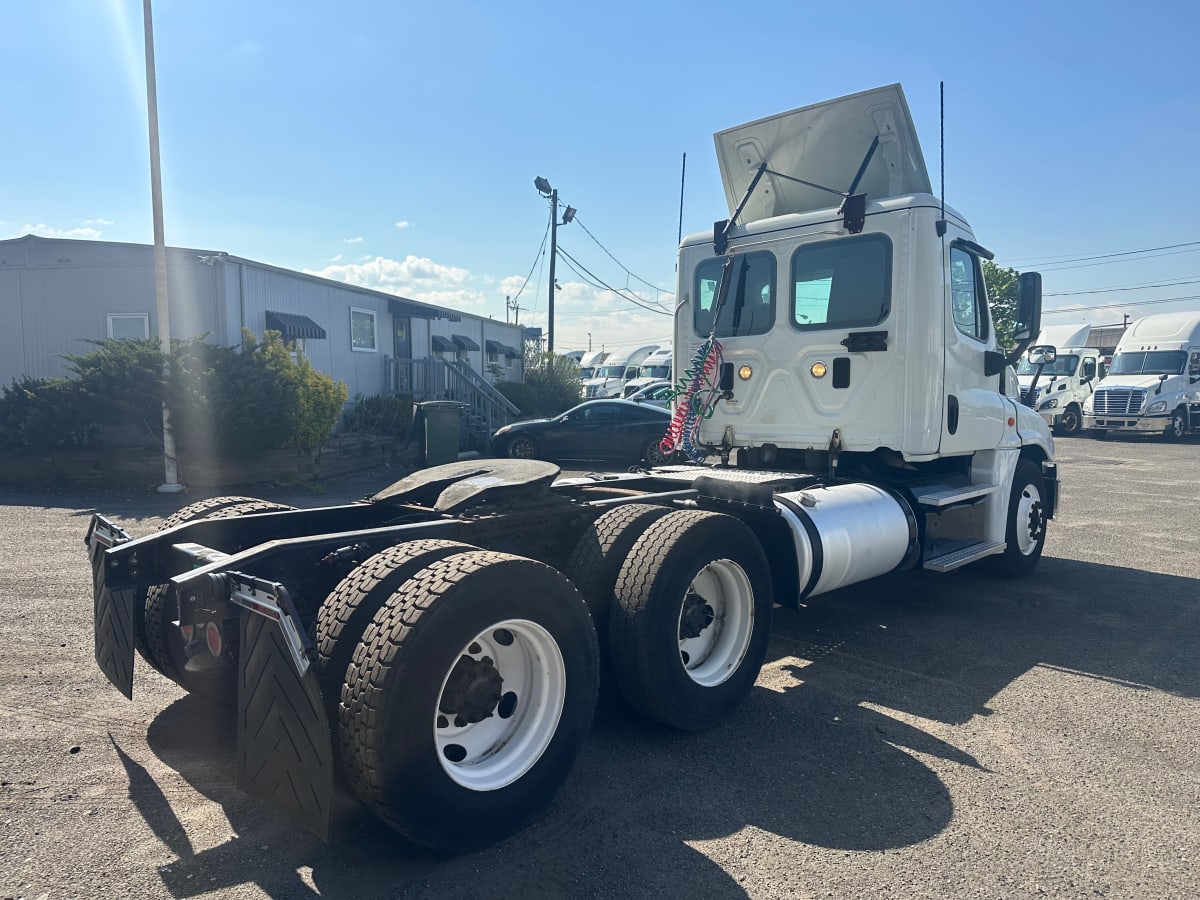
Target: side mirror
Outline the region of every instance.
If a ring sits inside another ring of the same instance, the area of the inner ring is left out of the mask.
[[[1040,326],[1042,303],[1042,279],[1039,272],[1026,272],[1019,275],[1019,291],[1013,333],[1014,347],[1007,359],[1009,365],[1014,365],[1040,332]]]
[[[1039,345],[1030,349],[1029,354],[1029,363],[1034,366],[1051,365],[1056,361],[1056,347],[1049,345]]]

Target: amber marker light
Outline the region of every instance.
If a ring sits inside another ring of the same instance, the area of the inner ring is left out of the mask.
[[[749,380],[753,373],[752,366],[743,364],[739,369],[738,372],[739,377],[743,380]]]
[[[825,376],[827,371],[827,367],[825,363],[819,361],[812,364],[810,368],[811,375],[816,378],[821,378]]]

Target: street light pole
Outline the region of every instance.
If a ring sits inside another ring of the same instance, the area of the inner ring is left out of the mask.
[[[176,449],[165,388],[171,373],[171,345],[161,184],[157,106],[151,0],[143,0],[144,18],[149,139],[154,249],[155,288],[159,343],[164,359],[164,394],[162,400],[163,445],[165,478],[157,491],[165,493],[180,492],[184,487],[178,480]]]
[[[552,189],[550,194],[551,220],[550,260],[549,273],[548,320],[547,339],[547,353],[553,353],[554,347],[554,308],[556,287],[555,282],[556,246],[557,218],[557,202],[558,194],[556,189]]]

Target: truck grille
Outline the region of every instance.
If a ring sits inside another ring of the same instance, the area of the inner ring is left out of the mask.
[[[1020,392],[1022,404],[1027,405],[1035,404],[1043,389],[1040,387],[1035,387],[1033,390],[1033,397],[1031,402],[1028,388],[1022,387]]]
[[[1093,405],[1094,413],[1099,416],[1110,415],[1135,415],[1140,411],[1145,399],[1146,391],[1141,389],[1121,389],[1114,388],[1097,390],[1093,399]]]

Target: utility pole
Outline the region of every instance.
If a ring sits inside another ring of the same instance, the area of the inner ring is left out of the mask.
[[[549,198],[551,211],[550,226],[550,258],[548,306],[547,352],[552,354],[554,347],[554,312],[555,292],[557,288],[555,276],[555,266],[557,253],[556,238],[558,223],[557,207],[558,203],[558,193],[545,178],[539,176],[534,181],[535,187],[542,195]],[[568,205],[562,217],[562,225],[569,224],[575,216],[576,210]]]
[[[171,345],[162,200],[157,107],[151,0],[143,0],[144,18],[149,140],[153,223],[155,286],[159,344],[164,357],[164,385],[171,375]],[[173,493],[184,489],[178,480],[177,459],[170,412],[165,391],[162,401],[163,447],[165,476],[164,483],[158,487],[158,492]]]

